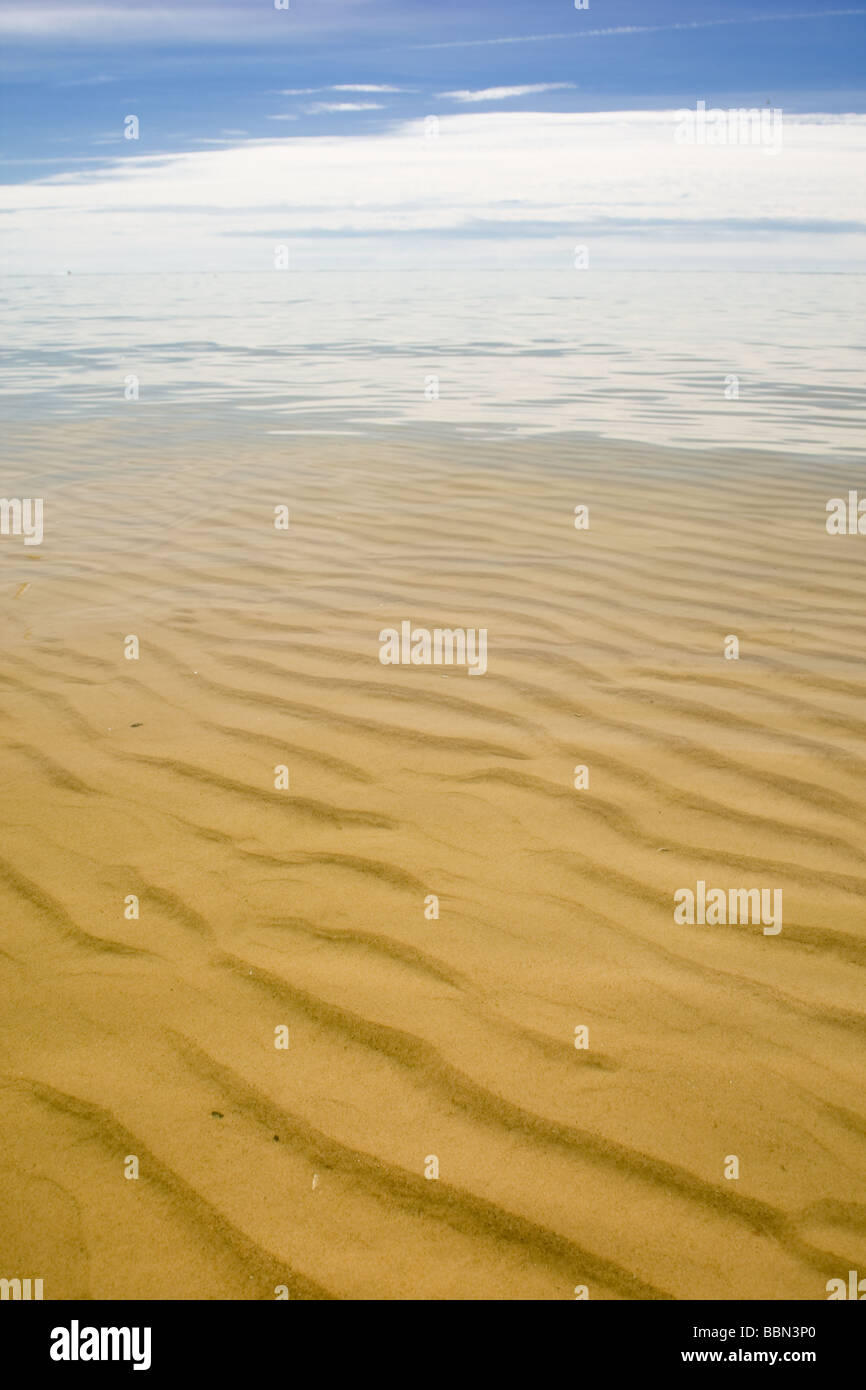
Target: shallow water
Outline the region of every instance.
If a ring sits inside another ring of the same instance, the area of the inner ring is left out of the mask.
[[[249,438],[266,431],[353,431],[371,435],[399,424],[450,426],[465,432],[528,434],[564,431],[667,445],[746,446],[847,457],[860,449],[864,427],[862,320],[865,277],[853,275],[607,272],[585,271],[308,273],[6,277],[1,286],[8,345],[2,355],[6,417],[37,419],[49,414],[104,415],[157,408],[183,434],[185,414],[174,417],[168,407],[205,409],[214,421],[247,412]],[[130,376],[138,378],[138,401],[125,400]]]
[[[824,1298],[828,1280],[856,1267],[862,1232],[863,932],[863,538],[826,532],[826,500],[858,483],[857,279],[813,276],[433,276],[60,278],[7,282],[6,496],[45,498],[45,544],[1,539],[4,845],[0,858],[1,1225],[5,1268],[44,1277],[46,1298],[184,1298],[543,1299],[727,1299]],[[380,663],[380,631],[406,622],[489,633],[487,673]],[[784,897],[784,929],[677,921],[674,904],[698,885]],[[740,375],[740,399],[724,399],[724,376]],[[589,507],[591,527],[575,528],[575,504]],[[123,400],[129,375],[139,377],[140,400]]]

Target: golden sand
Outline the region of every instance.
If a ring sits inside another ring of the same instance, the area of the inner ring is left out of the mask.
[[[2,753],[0,1197],[0,1274],[44,1278],[45,1298],[271,1298],[410,1299],[572,1299],[583,1284],[592,1298],[825,1299],[825,1283],[864,1259],[864,854],[864,538],[827,535],[824,504],[849,486],[840,464],[766,454],[688,452],[575,442],[270,438],[216,446],[206,435],[170,455],[107,424],[25,431],[4,488],[29,496],[33,454],[63,461],[46,482],[44,544],[0,537]],[[378,633],[401,624],[487,628],[489,671],[380,665]],[[782,889],[784,926],[675,924],[673,894],[698,883]],[[276,505],[290,507],[289,531],[273,527]],[[575,505],[589,506],[589,530],[574,529]],[[274,789],[277,766],[289,768],[289,791]],[[575,766],[589,768],[589,788],[574,789]],[[730,635],[739,638],[739,661],[723,656]]]

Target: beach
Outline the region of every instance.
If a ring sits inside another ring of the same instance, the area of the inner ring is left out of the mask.
[[[44,541],[2,537],[1,767],[7,814],[0,875],[1,1216],[3,1268],[43,1278],[47,1299],[824,1299],[826,1283],[862,1263],[866,1177],[863,995],[864,633],[862,536],[828,533],[826,503],[858,484],[857,468],[830,453],[662,444],[565,434],[527,438],[408,425],[359,437],[219,429],[193,406],[180,429],[147,416],[19,420],[3,485],[8,497],[44,497]],[[380,632],[412,628],[486,631],[486,667],[381,663]],[[779,931],[757,921],[676,922],[675,894],[697,888],[780,892]]]

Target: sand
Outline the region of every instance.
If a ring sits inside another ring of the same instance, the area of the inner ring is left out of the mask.
[[[826,1299],[825,1281],[862,1265],[866,1210],[864,957],[864,537],[827,535],[824,504],[857,484],[836,461],[779,455],[408,432],[380,439],[223,436],[192,420],[180,442],[147,418],[135,439],[125,422],[59,422],[17,431],[5,495],[45,497],[44,544],[0,536],[3,843],[0,867],[0,1275],[44,1278],[45,1298],[274,1299],[463,1299],[641,1299]],[[380,665],[378,633],[407,619],[417,626],[486,628],[489,670]],[[673,894],[702,880],[710,887],[782,889],[784,926],[676,924]],[[287,532],[272,524],[279,503],[291,508]],[[577,504],[589,506],[589,530],[574,529]]]

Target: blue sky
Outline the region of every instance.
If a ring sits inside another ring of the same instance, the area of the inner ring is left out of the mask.
[[[4,0],[0,7],[2,98],[0,125],[4,177],[11,182],[41,176],[49,166],[70,170],[115,152],[125,114],[139,113],[142,129],[140,153],[209,147],[210,142],[380,130],[397,121],[462,108],[447,92],[567,84],[475,104],[476,109],[567,111],[685,107],[702,98],[711,106],[775,104],[787,111],[865,112],[866,6],[737,0],[714,6],[659,0],[591,0],[588,10],[576,10],[569,0],[320,0],[292,0],[289,11],[275,9],[272,0],[166,0],[133,4],[126,0]],[[350,91],[351,86],[398,88],[390,91]]]
[[[273,260],[273,242],[289,244],[298,266],[452,264],[559,266],[572,263],[575,244],[591,240],[595,265],[734,265],[853,269],[864,265],[866,134],[866,6],[737,0],[713,7],[670,0],[593,0],[579,11],[571,0],[292,0],[288,11],[261,0],[0,0],[0,220],[3,270],[31,274],[56,265],[75,270],[258,270]],[[770,107],[784,112],[784,148],[697,149],[677,142],[675,113],[703,101],[709,107]],[[139,121],[138,139],[126,139],[123,125],[130,114]]]

